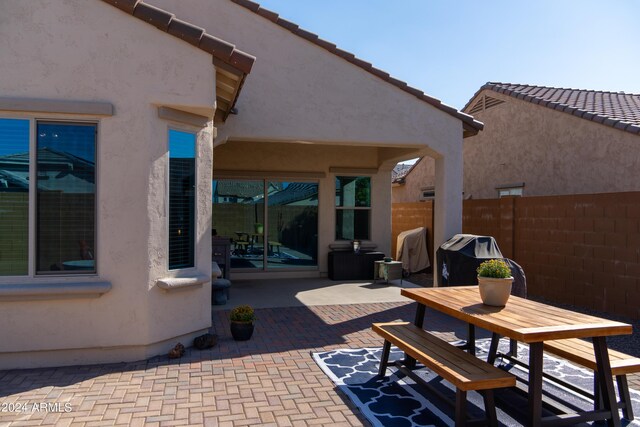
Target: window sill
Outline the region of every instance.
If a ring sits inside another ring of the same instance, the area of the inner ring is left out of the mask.
[[[16,284],[0,285],[0,301],[14,301],[37,300],[88,298],[97,298],[110,291],[112,286],[110,282],[82,282],[78,283],[43,283],[39,284],[33,283]]]
[[[170,291],[179,290],[192,287],[201,286],[211,280],[211,276],[201,275],[199,274],[194,277],[173,277],[158,279],[155,284],[160,288],[166,291]]]

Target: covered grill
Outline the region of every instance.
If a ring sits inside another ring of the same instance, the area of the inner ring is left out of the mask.
[[[494,238],[490,236],[482,236],[467,234],[457,234],[453,238],[442,244],[436,252],[436,259],[438,280],[439,286],[448,286],[477,285],[477,268],[484,261],[488,259],[493,259],[504,258]]]
[[[430,262],[427,247],[427,231],[425,227],[420,227],[415,229],[405,231],[400,233],[397,238],[396,260],[402,262],[403,266],[403,270],[408,274],[418,272],[430,267]]]

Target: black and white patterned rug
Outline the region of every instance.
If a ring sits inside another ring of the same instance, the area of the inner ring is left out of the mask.
[[[311,354],[313,358],[340,390],[351,399],[373,426],[454,426],[454,410],[422,387],[403,375],[392,365],[388,368],[386,377],[382,379],[377,377],[380,357],[382,352],[382,348],[366,348],[362,349],[344,349]],[[496,390],[497,410],[500,426],[522,426],[526,417],[527,403],[521,395],[509,389]],[[544,371],[591,392],[593,391],[593,373],[564,361],[544,354]],[[591,409],[593,403],[580,395],[545,379],[543,388],[545,394],[559,398],[575,408]],[[455,388],[425,369],[421,369],[415,372],[423,379],[453,399],[455,395]],[[484,408],[481,395],[471,391],[468,395],[469,402],[467,409],[472,418],[484,418]],[[505,360],[498,362],[517,376],[526,378],[526,370]],[[635,415],[640,417],[640,393],[630,390]],[[489,345],[489,339],[477,341],[477,356],[484,358]],[[518,359],[528,361],[528,346],[520,344],[518,350]],[[403,353],[393,346],[389,361],[403,359]],[[622,419],[622,426],[640,426],[639,422]],[[499,349],[506,352],[508,348],[508,340],[502,339]]]

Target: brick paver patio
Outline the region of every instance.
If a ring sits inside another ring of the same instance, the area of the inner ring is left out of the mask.
[[[258,320],[255,333],[250,341],[238,343],[230,338],[226,311],[213,313],[214,330],[219,335],[219,343],[211,350],[200,351],[190,348],[182,359],[169,361],[165,356],[135,363],[11,371],[0,371],[0,420],[0,425],[91,425],[201,425],[222,426],[263,425],[293,426],[300,425],[367,425],[357,409],[338,392],[310,356],[311,352],[339,348],[380,347],[381,339],[370,331],[371,323],[377,321],[412,320],[416,305],[407,303],[379,303],[373,304],[281,308],[256,310]],[[452,319],[428,311],[425,326],[438,331],[452,331]],[[33,411],[33,403],[57,404],[54,411]],[[15,404],[27,405],[27,412],[16,412]],[[464,325],[455,323],[459,338],[463,336]]]

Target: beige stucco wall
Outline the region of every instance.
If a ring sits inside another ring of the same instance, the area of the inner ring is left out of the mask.
[[[46,277],[0,278],[0,286],[27,283],[111,282],[112,290],[100,298],[12,301],[0,300],[3,328],[0,344],[0,368],[89,363],[140,359],[166,351],[179,340],[188,345],[192,336],[210,325],[210,285],[166,293],[156,286],[157,279],[177,274],[167,271],[167,130],[172,124],[157,118],[156,106],[163,105],[205,110],[215,103],[214,72],[210,55],[100,1],[62,0],[57,2],[9,0],[0,3],[0,97],[109,102],[115,106],[114,117],[95,118],[99,124],[98,146],[97,275],[93,277]],[[436,160],[437,209],[435,214],[436,244],[461,229],[462,122],[227,0],[178,2],[161,0],[152,2],[259,57],[247,79],[237,106],[241,112],[221,127],[215,143],[225,169],[324,171],[321,186],[321,253],[329,249],[334,233],[334,175],[361,168],[372,169],[373,196],[372,225],[374,243],[388,254],[391,228],[390,172],[395,162],[430,153]],[[198,198],[196,267],[179,273],[189,277],[210,274],[211,193],[213,128],[210,123],[198,136]],[[61,118],[74,120],[75,116],[40,114],[0,114],[4,117]],[[345,168],[339,173],[330,172],[335,168]],[[288,143],[285,151],[278,143]]]
[[[498,198],[496,187],[525,182],[524,196],[580,194],[634,191],[640,190],[640,170],[636,167],[640,160],[640,137],[617,129],[487,90],[481,93],[506,102],[473,115],[485,124],[484,130],[477,135],[464,140],[464,197],[477,199]],[[433,159],[423,158],[407,176],[405,185],[393,186],[393,202],[411,202],[420,200],[420,188],[433,185],[435,176]]]
[[[443,164],[437,181],[442,199],[436,214],[436,241],[440,242],[461,229],[462,141],[462,126],[460,121],[354,65],[244,8],[226,0],[193,0],[185,3],[168,0],[154,0],[155,5],[170,10],[184,19],[207,28],[213,25],[216,29],[211,33],[229,41],[257,57],[251,73],[245,82],[237,107],[240,114],[231,117],[220,127],[216,145],[229,141],[293,142],[379,147],[377,163],[382,172],[374,181],[387,177],[387,182],[374,189],[382,204],[373,207],[381,233],[390,234],[391,214],[390,205],[382,202],[391,198],[389,174],[396,162],[429,154],[440,159]],[[340,159],[341,165],[357,167],[360,153]],[[380,236],[381,240],[376,242],[382,250],[389,251],[389,238]],[[335,165],[325,162],[318,164],[325,170]],[[284,156],[281,167],[289,167],[286,161]],[[292,145],[290,156],[298,148]],[[327,234],[333,235],[332,227]]]
[[[617,129],[491,91],[484,91],[487,95],[507,102],[474,115],[485,124],[485,130],[478,135],[464,141],[464,194],[475,199],[494,198],[498,196],[496,186],[520,182],[525,182],[524,196],[575,194],[634,191],[640,190],[640,171],[637,166],[640,162],[640,137]]]
[[[419,162],[414,165],[410,172],[405,178],[405,182],[401,184],[394,184],[392,187],[392,203],[400,203],[420,201],[424,187],[435,187],[435,159],[428,157],[422,157]]]
[[[102,2],[81,0],[49,1],[6,0],[0,3],[0,97],[109,102],[115,106],[115,116],[98,119],[97,180],[97,277],[0,277],[0,286],[25,283],[71,283],[81,281],[109,281],[113,288],[100,298],[0,302],[2,325],[0,336],[0,368],[38,366],[141,359],[155,353],[166,352],[176,341],[210,326],[210,284],[170,294],[156,287],[156,279],[171,275],[167,270],[167,131],[171,124],[157,118],[156,105],[180,105],[209,108],[215,103],[214,71],[211,56]],[[198,143],[198,210],[196,268],[181,272],[186,275],[210,274],[210,236],[212,137],[212,125],[200,132]],[[39,114],[9,114],[0,111],[0,117],[21,117],[79,119],[75,116]]]

